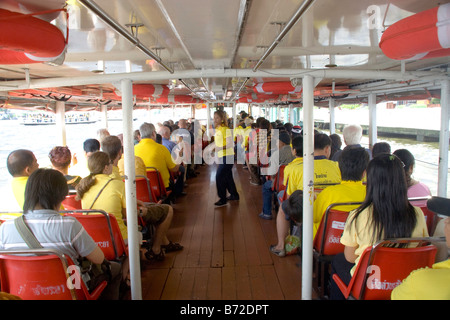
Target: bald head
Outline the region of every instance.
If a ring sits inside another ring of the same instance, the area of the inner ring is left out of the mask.
[[[7,168],[10,174],[14,177],[27,176],[31,175],[35,170],[39,168],[39,165],[35,156],[33,152],[29,150],[21,149],[13,151],[8,155],[7,160]]]

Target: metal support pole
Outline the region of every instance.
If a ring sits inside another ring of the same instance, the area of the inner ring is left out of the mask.
[[[449,79],[441,81],[441,125],[439,141],[439,156],[438,179],[438,196],[443,197],[447,197],[448,162],[449,142],[449,127],[450,93],[450,81]]]
[[[335,102],[334,98],[330,98],[329,100],[329,104],[330,122],[330,135],[335,133],[336,129],[335,120]]]
[[[108,129],[107,111],[107,105],[102,105],[101,108],[101,118],[102,128]]]
[[[313,263],[312,259],[313,255],[313,212],[314,190],[313,182],[314,180],[314,123],[313,118],[314,96],[314,77],[307,75],[303,77],[303,139],[303,221],[302,226],[303,230],[302,247],[302,300],[311,300],[312,296],[312,279]]]
[[[65,146],[66,146],[66,137],[65,116],[65,102],[63,101],[57,101],[56,104],[56,118],[55,116],[56,127],[58,132],[57,136],[61,137],[60,144],[58,145]]]
[[[133,136],[133,100],[132,81],[124,78],[121,82],[122,101],[123,123],[124,162],[125,173],[126,177],[125,181],[127,226],[128,232],[128,245],[130,270],[131,290],[132,300],[142,300],[141,278],[140,265],[140,238],[138,232],[137,209],[136,194],[134,149]]]
[[[377,106],[376,99],[376,94],[371,92],[368,96],[369,114],[369,148],[372,149],[373,145],[378,142],[377,141],[377,117],[376,104]]]

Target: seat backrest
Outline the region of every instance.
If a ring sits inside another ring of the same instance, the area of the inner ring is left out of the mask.
[[[429,235],[432,235],[434,232],[436,226],[436,222],[437,216],[434,212],[430,211],[426,206],[424,207],[421,206],[420,208],[424,214],[428,231]]]
[[[349,212],[335,209],[333,208],[340,206],[354,206],[355,208],[361,204],[361,202],[345,202],[340,203],[334,203],[328,206],[323,216],[317,232],[316,233],[313,244],[315,251],[322,255],[335,255],[344,251],[344,245],[340,244],[340,240]]]
[[[56,251],[43,249],[32,249],[34,250],[0,251],[0,274],[1,290],[17,296],[25,300],[63,300],[84,299],[85,297],[81,289],[77,290],[67,287],[67,281],[69,277],[68,270],[68,266],[74,263],[69,263],[65,256]],[[41,251],[43,255],[35,256],[16,255],[18,254],[31,254],[37,250]],[[80,286],[84,285],[83,281],[79,279]]]
[[[156,168],[152,167],[147,167],[147,177],[149,181],[151,190],[152,190],[153,194],[156,198],[156,200],[159,200],[167,195],[167,192],[163,181],[160,173]]]
[[[63,207],[67,210],[75,210],[82,209],[81,200],[75,200],[76,194],[70,194],[66,196],[62,203]]]
[[[356,298],[362,300],[390,300],[392,290],[402,282],[411,272],[420,268],[431,267],[435,260],[437,248],[432,245],[411,248],[398,248],[384,247],[380,244],[373,247],[369,247],[364,251],[356,268],[353,277],[349,284],[351,286],[351,295]]]
[[[144,202],[156,202],[156,198],[154,200],[153,193],[150,186],[150,182],[148,178],[143,176],[136,176],[136,196],[138,200],[140,200]]]
[[[71,216],[76,218],[82,225],[86,231],[94,240],[103,252],[107,260],[115,261],[120,260],[123,256],[127,255],[127,250],[116,219],[114,215],[105,212],[101,210],[77,210],[65,212],[64,216]]]
[[[272,189],[274,191],[278,192],[285,189],[286,188],[284,184],[283,185],[284,179],[284,170],[286,166],[287,165],[280,165],[277,173],[273,182]]]

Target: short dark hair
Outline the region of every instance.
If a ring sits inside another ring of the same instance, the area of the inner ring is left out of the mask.
[[[363,174],[367,168],[369,161],[369,156],[366,150],[362,147],[355,147],[353,148],[346,148],[342,151],[338,162],[341,173],[342,180],[351,181],[358,181],[362,180]]]
[[[101,145],[102,151],[103,151],[108,154],[111,160],[115,160],[120,152],[121,151],[123,150],[122,144],[120,140],[117,136],[106,136],[102,141]]]
[[[289,197],[286,201],[287,201],[287,205],[283,206],[284,213],[297,223],[301,223],[303,220],[303,194],[302,190],[295,190]]]
[[[331,146],[331,138],[326,134],[322,133],[318,133],[314,135],[314,150],[321,150],[325,148],[327,146]]]
[[[292,139],[292,148],[295,150],[297,158],[298,157],[302,157],[303,155],[303,136],[299,135]]]
[[[88,139],[84,141],[83,145],[83,149],[86,153],[91,152],[99,151],[100,149],[100,142],[96,139]]]
[[[375,143],[372,148],[372,156],[374,157],[379,154],[384,153],[391,153],[391,148],[389,143],[385,142],[377,142],[379,143]]]
[[[23,149],[20,149],[13,151],[8,155],[7,160],[7,168],[10,174],[14,177],[21,175],[25,169],[33,164],[35,158],[33,152],[29,150]]]
[[[53,169],[40,168],[34,171],[27,180],[25,191],[25,198],[23,210],[26,213],[33,210],[38,203],[43,208],[52,210],[59,209],[58,207],[68,194],[68,189],[67,180],[61,172]]]

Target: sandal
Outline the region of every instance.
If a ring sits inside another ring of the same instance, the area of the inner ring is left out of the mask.
[[[276,245],[271,245],[270,248],[270,252],[279,257],[283,257],[287,254],[286,253],[284,249],[280,250],[276,249],[275,246]]]
[[[155,254],[152,249],[149,249],[145,254],[145,256],[148,260],[153,261],[160,261],[164,260],[165,257],[164,252],[162,249],[159,254]]]
[[[183,249],[183,246],[178,243],[174,243],[171,241],[170,240],[169,244],[165,245],[161,245],[161,249],[164,249],[166,253],[171,252],[178,251]]]

